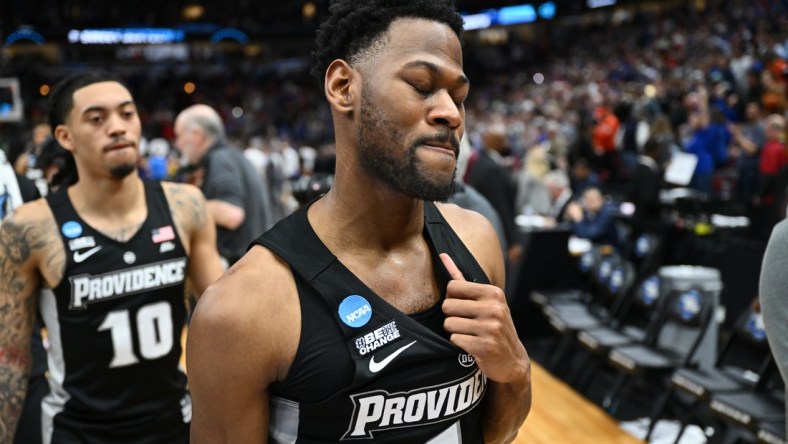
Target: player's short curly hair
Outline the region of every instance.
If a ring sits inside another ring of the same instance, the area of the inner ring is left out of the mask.
[[[373,45],[388,29],[392,22],[399,18],[421,18],[443,23],[450,27],[461,40],[463,28],[463,19],[457,11],[453,0],[333,0],[329,8],[330,14],[329,18],[323,22],[317,32],[316,41],[316,50],[312,53],[315,63],[311,72],[319,81],[322,87],[325,73],[330,63],[337,59],[353,62],[355,57]]]

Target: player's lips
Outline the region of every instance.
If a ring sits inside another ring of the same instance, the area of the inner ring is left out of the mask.
[[[445,150],[450,152],[456,157],[458,153],[458,147],[456,147],[450,143],[439,142],[433,141],[423,142],[424,146],[432,148],[437,149]]]
[[[131,142],[117,142],[112,144],[105,147],[104,151],[111,151],[118,150],[126,148],[133,148],[134,144]]]

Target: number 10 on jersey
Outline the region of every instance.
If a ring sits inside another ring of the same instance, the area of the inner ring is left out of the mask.
[[[162,301],[142,306],[137,312],[133,320],[136,324],[138,350],[142,359],[151,360],[167,355],[171,351],[174,342],[173,333],[173,324],[170,303]],[[110,331],[113,345],[113,358],[109,365],[112,368],[122,367],[138,363],[140,359],[134,352],[134,341],[132,327],[132,316],[128,309],[109,312],[97,331]]]

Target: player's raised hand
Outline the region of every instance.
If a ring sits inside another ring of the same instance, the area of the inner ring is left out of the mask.
[[[530,361],[526,351],[519,339],[513,324],[510,311],[503,290],[493,285],[467,282],[451,258],[443,252],[440,257],[452,279],[447,285],[446,298],[442,307],[446,317],[444,327],[451,335],[450,340],[475,358],[482,371],[492,380],[498,382],[508,382],[529,377]]]

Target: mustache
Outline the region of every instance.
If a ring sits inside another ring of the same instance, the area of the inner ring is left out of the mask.
[[[451,131],[442,131],[439,133],[434,135],[418,137],[412,145],[414,147],[427,144],[450,144],[455,154],[455,156],[459,154],[460,142],[456,135]]]

